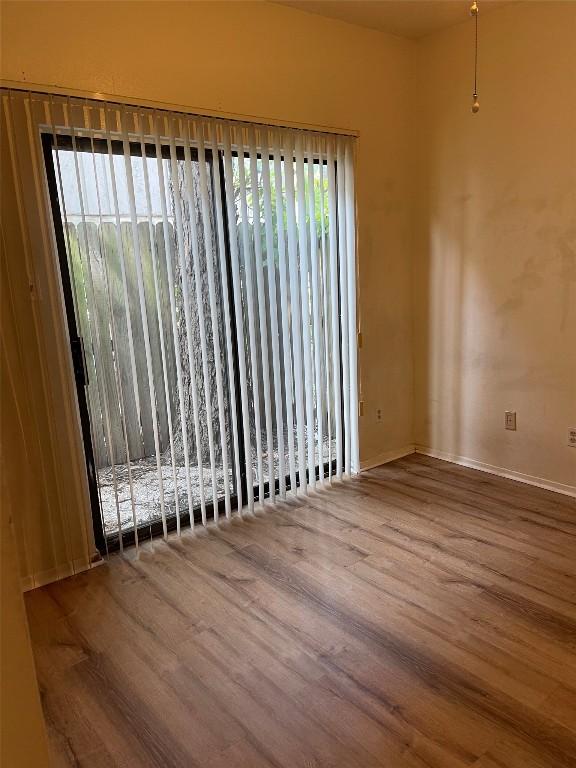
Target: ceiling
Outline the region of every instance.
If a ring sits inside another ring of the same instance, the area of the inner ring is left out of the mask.
[[[469,9],[472,0],[272,0],[276,3],[312,13],[408,38],[415,39],[469,19]],[[478,0],[481,15],[507,3],[511,0]]]

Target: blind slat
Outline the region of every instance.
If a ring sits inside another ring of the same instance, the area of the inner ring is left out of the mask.
[[[339,272],[340,284],[340,319],[342,338],[343,359],[342,372],[342,390],[344,429],[344,470],[346,474],[350,474],[350,374],[348,357],[346,353],[349,341],[348,292],[348,275],[346,262],[341,260]],[[340,254],[346,253],[347,241],[345,208],[346,198],[346,180],[343,144],[337,139],[337,198],[338,210],[344,212],[344,215],[339,217],[338,236],[338,250]]]
[[[169,438],[170,460],[174,490],[174,500],[178,534],[180,535],[180,509],[173,426],[171,400],[169,388],[168,368],[164,332],[164,322],[161,304],[160,284],[156,233],[153,222],[153,214],[149,171],[146,153],[144,130],[144,122],[140,119],[138,123],[140,129],[139,133],[142,158],[144,186],[148,219],[148,230],[150,242],[153,277],[153,287],[157,321],[159,328],[159,339],[162,369],[162,381],[167,420]],[[165,500],[162,495],[162,506]],[[163,521],[165,526],[165,517]]]
[[[332,328],[332,363],[330,374],[333,386],[335,407],[334,412],[335,419],[336,459],[336,476],[341,479],[342,473],[342,453],[343,449],[342,434],[342,414],[340,405],[342,401],[342,388],[340,376],[340,353],[339,332],[340,328],[339,317],[340,317],[338,295],[339,290],[338,281],[339,264],[338,259],[338,241],[336,227],[332,226],[329,232],[330,295]],[[328,200],[329,217],[331,221],[336,221],[336,180],[334,167],[335,163],[333,142],[328,142],[327,154]]]
[[[177,255],[180,271],[180,285],[182,293],[182,301],[185,324],[186,344],[189,374],[189,389],[191,394],[196,455],[201,514],[203,525],[207,523],[203,467],[201,456],[201,438],[198,397],[196,381],[197,380],[195,352],[193,347],[192,308],[189,287],[187,254],[183,231],[182,208],[182,203],[178,170],[178,161],[174,134],[173,119],[167,119],[170,156],[170,169],[171,191],[174,198],[174,215],[176,223],[177,241]],[[193,508],[190,508],[190,519],[193,520]],[[175,341],[180,347],[180,339],[178,335]],[[184,418],[183,430],[188,429]],[[182,407],[185,408],[185,402]]]
[[[312,366],[309,277],[310,245],[308,235],[308,227],[306,219],[307,204],[306,193],[306,179],[304,167],[304,152],[301,135],[297,135],[295,148],[297,187],[297,225],[298,231],[300,291],[301,329],[304,366],[304,382],[305,416],[307,451],[308,484],[314,489],[316,485],[315,436],[313,403],[314,381]]]
[[[307,459],[306,454],[305,407],[302,338],[303,334],[302,325],[302,306],[300,294],[300,285],[298,255],[298,235],[295,200],[294,157],[294,147],[292,136],[285,133],[284,137],[286,146],[284,156],[286,196],[287,232],[288,254],[289,297],[293,357],[294,367],[294,393],[296,417],[297,447],[299,486],[306,493],[306,471]]]
[[[278,464],[279,495],[284,499],[286,495],[286,477],[284,435],[284,425],[282,407],[282,386],[280,364],[277,294],[276,276],[277,272],[276,263],[276,251],[274,241],[272,205],[272,195],[270,175],[270,158],[267,133],[264,131],[262,142],[262,170],[263,202],[265,225],[266,252],[268,279],[269,312],[271,329],[272,355],[272,366]],[[281,182],[281,174],[279,179],[275,178],[275,183]]]
[[[266,299],[264,279],[260,216],[260,187],[256,141],[254,131],[249,130],[249,147],[253,221],[253,232],[258,313],[259,337],[262,363],[261,367],[263,392],[266,436],[266,448],[268,460],[268,473],[269,491],[271,498],[275,500],[275,495],[272,491],[275,482],[274,463],[274,450],[272,432],[272,420],[270,386],[270,371]],[[264,502],[264,496],[261,492],[260,501]],[[262,165],[267,159],[262,157]]]
[[[225,421],[223,385],[219,325],[217,311],[217,302],[214,269],[213,237],[210,211],[208,181],[205,146],[203,131],[204,126],[200,123],[198,133],[198,151],[199,179],[202,213],[203,230],[206,253],[208,288],[212,332],[215,374],[216,382],[218,418],[224,487],[226,516],[230,517],[230,497],[228,455],[225,439],[226,426]],[[214,491],[214,518],[218,519],[218,508],[216,491]],[[213,155],[212,160],[212,173],[216,174]]]
[[[276,196],[275,194],[275,207],[277,230],[281,320],[282,332],[281,336],[282,342],[284,374],[285,432],[287,437],[289,468],[290,486],[295,492],[297,487],[296,474],[296,462],[294,432],[292,347],[290,321],[290,312],[289,293],[287,276],[288,272],[284,218],[286,210],[283,184],[281,134],[275,132],[273,136],[273,152]]]
[[[329,293],[329,264],[327,248],[325,219],[326,213],[326,195],[324,185],[325,174],[324,169],[324,154],[321,147],[319,154],[320,202],[321,240],[321,282],[322,304],[322,322],[324,350],[324,357],[323,361],[324,369],[323,373],[324,379],[326,410],[326,421],[328,477],[329,482],[333,474],[332,461],[333,450],[332,445],[332,403],[330,373],[330,328]]]
[[[229,231],[229,245],[233,288],[234,314],[236,328],[241,401],[244,450],[244,457],[251,457],[250,427],[247,379],[247,367],[245,351],[245,338],[242,305],[239,253],[237,233],[231,226],[231,222],[236,222],[236,210],[234,194],[231,139],[228,127],[223,126],[223,135],[226,202]],[[254,510],[253,471],[252,461],[245,458],[245,467],[247,502],[248,510],[251,514]]]
[[[310,233],[309,237],[310,249],[311,295],[311,331],[314,362],[313,375],[314,379],[315,413],[312,420],[316,433],[318,465],[322,468],[323,464],[323,421],[321,373],[321,346],[322,340],[320,326],[320,300],[318,238],[316,218],[316,196],[314,166],[313,156],[309,155],[307,164],[308,176],[308,214]],[[321,470],[319,474],[321,485],[323,482],[323,473]]]
[[[346,234],[346,251],[343,260],[347,273],[348,298],[347,311],[349,336],[346,348],[348,356],[349,385],[350,391],[348,402],[350,413],[349,433],[350,437],[350,465],[349,472],[355,473],[359,471],[358,416],[358,395],[357,324],[356,264],[355,253],[356,249],[355,234],[355,202],[353,145],[349,141],[344,143],[344,170],[346,175],[345,200]]]
[[[248,221],[248,206],[246,180],[245,154],[243,148],[238,154],[238,162],[239,196],[240,204],[242,253],[245,279],[245,303],[248,319],[248,326],[249,356],[251,377],[251,397],[253,409],[256,456],[258,471],[259,500],[262,504],[264,497],[264,476],[262,442],[259,384],[259,348],[256,336],[254,279],[253,274],[253,248],[249,232]],[[251,449],[246,458],[247,463],[251,462]],[[254,179],[250,178],[250,183],[254,183]]]
[[[154,133],[154,146],[156,154],[156,167],[160,201],[161,208],[165,263],[168,280],[168,292],[172,339],[176,371],[176,384],[178,395],[178,403],[180,428],[186,485],[186,490],[191,527],[194,528],[194,496],[192,492],[187,425],[185,419],[185,404],[181,353],[178,332],[178,322],[176,313],[175,276],[173,271],[172,246],[166,199],[166,191],[165,172],[162,160],[162,154],[158,128],[159,117],[154,116],[151,120],[157,129]],[[176,521],[178,534],[181,534],[179,514]],[[176,487],[175,491],[177,496],[180,488]]]
[[[140,316],[143,332],[147,374],[147,385],[151,411],[160,503],[160,507],[164,537],[167,538],[167,525],[164,501],[164,485],[161,460],[154,377],[152,369],[152,356],[150,344],[150,331],[146,303],[138,222],[136,210],[135,193],[129,142],[125,115],[121,115],[120,120],[122,127],[122,137],[124,149],[124,164],[127,183],[130,214],[138,293]],[[145,165],[146,160],[144,156],[142,160]]]
[[[234,361],[232,320],[230,310],[230,297],[226,256],[226,246],[222,203],[223,181],[221,177],[221,163],[216,161],[219,153],[215,124],[211,122],[209,126],[211,148],[213,157],[214,195],[218,236],[218,249],[224,320],[224,336],[226,340],[226,351],[229,380],[234,380],[236,369]],[[228,389],[230,397],[230,420],[232,425],[235,477],[235,485],[238,507],[241,511],[243,505],[242,484],[242,477],[240,465],[237,410],[237,400],[236,387],[230,385]],[[231,518],[230,498],[227,499],[226,513],[227,517]]]
[[[184,136],[184,164],[185,188],[188,207],[189,237],[192,253],[192,259],[195,293],[195,306],[198,317],[198,325],[200,341],[200,351],[202,378],[204,397],[205,421],[207,429],[214,517],[217,513],[217,487],[215,459],[214,433],[212,419],[212,401],[210,377],[208,364],[207,321],[204,309],[204,298],[202,290],[202,273],[200,263],[200,244],[196,218],[197,212],[197,201],[194,186],[188,123],[182,132]],[[209,259],[208,251],[210,244],[204,239],[205,259]],[[204,466],[199,454],[199,472],[202,477]],[[200,403],[195,410],[199,420],[199,411]],[[200,438],[197,436],[197,448],[200,444]]]
[[[95,323],[85,323],[81,331],[83,337],[89,339],[91,350],[96,352],[95,359],[102,358],[102,349],[106,341],[101,339],[100,331],[101,321],[97,306],[92,269],[91,249],[88,240],[88,227],[84,211],[82,190],[86,188],[85,172],[83,164],[79,164],[77,152],[74,150],[74,162],[77,176],[79,196],[82,214],[83,238],[78,238],[82,264],[82,271],[86,278],[84,284],[86,291],[86,303],[89,310],[94,315]],[[116,475],[116,460],[112,438],[112,431],[110,419],[110,410],[105,382],[102,381],[102,372],[99,365],[94,365],[94,371],[99,400],[104,410],[102,427],[106,442],[106,448],[112,468],[112,480],[114,488],[114,497],[118,527],[121,528],[120,509],[118,501],[118,489]],[[92,430],[97,429],[98,425],[91,422]],[[106,521],[102,522],[106,531]],[[79,244],[84,241],[84,248]],[[83,335],[87,332],[87,337]]]
[[[106,147],[108,156],[110,176],[113,198],[113,212],[116,225],[115,229],[117,249],[120,261],[124,309],[128,333],[128,343],[134,401],[138,418],[139,434],[142,442],[141,417],[140,403],[135,358],[134,344],[129,304],[125,254],[121,231],[120,213],[111,137],[108,133],[106,141]],[[135,544],[137,550],[139,545],[138,525],[131,463],[128,459],[128,466],[131,508],[134,530]],[[104,108],[104,115],[105,127],[108,132],[108,109]]]

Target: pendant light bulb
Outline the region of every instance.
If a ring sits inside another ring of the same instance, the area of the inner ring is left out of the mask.
[[[470,14],[474,21],[474,81],[473,102],[471,110],[473,114],[478,113],[480,107],[478,99],[477,86],[478,58],[478,17],[479,9],[476,0],[474,0],[470,8]]]

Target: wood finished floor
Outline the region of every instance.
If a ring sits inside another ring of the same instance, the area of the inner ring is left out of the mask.
[[[278,505],[276,510],[204,535],[160,545],[137,560],[114,557],[108,565],[27,594],[27,605],[55,766],[191,768],[371,768],[562,768],[576,765],[576,500],[417,455],[381,467],[299,503]]]

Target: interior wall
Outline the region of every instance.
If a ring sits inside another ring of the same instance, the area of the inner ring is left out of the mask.
[[[27,511],[30,498],[26,491],[26,482],[20,486],[17,480],[25,480],[25,472],[19,472],[19,461],[22,457],[22,437],[18,422],[18,406],[14,390],[7,378],[2,378],[2,451],[0,461],[0,764],[5,768],[49,768],[47,739],[41,708],[20,580],[20,566],[15,537],[15,519]],[[7,365],[5,340],[3,335],[0,339],[0,365],[4,371]]]
[[[410,181],[408,175],[410,87],[412,42],[265,2],[116,2],[104,5],[97,2],[3,2],[1,35],[2,79],[27,84],[36,83],[264,118],[358,130],[357,172],[359,287],[363,346],[360,352],[360,390],[365,412],[360,421],[360,452],[362,464],[374,464],[394,453],[409,450],[413,442],[412,406],[413,396],[410,248]],[[33,334],[29,321],[31,298],[24,295],[28,282],[21,253],[14,244],[8,257],[15,281],[24,286],[13,319],[16,327]],[[77,504],[67,503],[67,514],[77,515],[85,499],[78,497]],[[60,480],[65,479],[66,457],[59,458]],[[13,231],[15,218],[6,214],[3,225]],[[25,344],[20,352],[31,368],[30,351]],[[39,567],[34,558],[28,569]],[[23,427],[33,434],[29,421]]]
[[[25,611],[19,576],[19,567],[13,533],[8,521],[10,512],[6,506],[2,508],[1,556],[1,631],[0,722],[0,762],[4,768],[49,768],[48,746]]]
[[[415,61],[416,110],[414,288],[415,388],[415,440],[420,447],[444,455],[468,459],[547,483],[576,487],[576,449],[568,446],[568,427],[576,427],[576,45],[576,2],[529,2],[511,4],[479,18],[479,114],[471,115],[473,80],[473,27],[472,20],[419,41]],[[504,430],[504,411],[517,411],[517,431]]]

